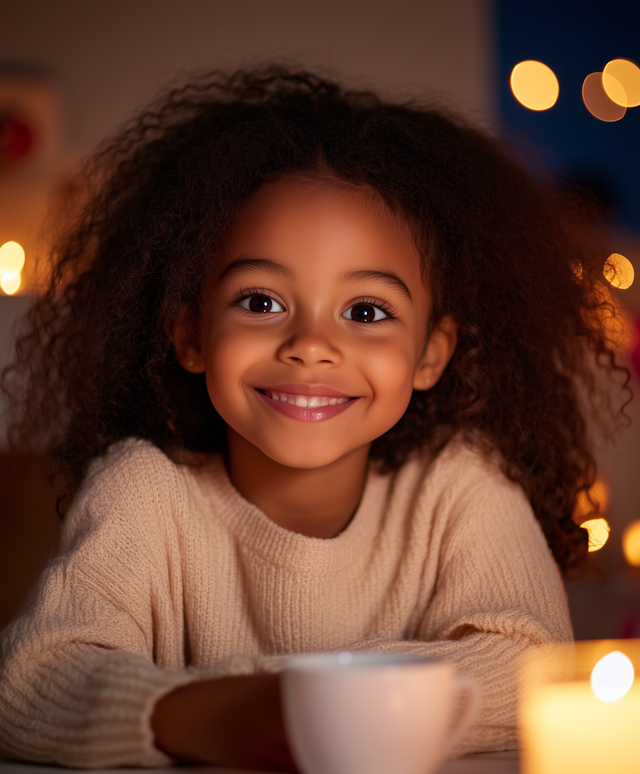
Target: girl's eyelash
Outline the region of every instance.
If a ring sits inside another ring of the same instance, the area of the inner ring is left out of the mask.
[[[238,304],[242,301],[253,296],[265,296],[271,298],[279,303],[280,303],[274,294],[268,290],[263,288],[248,288],[238,291],[232,298],[232,304]]]
[[[388,318],[395,319],[396,315],[395,309],[388,304],[388,303],[376,298],[368,297],[364,297],[353,300],[349,304],[347,309],[358,305],[370,305],[378,308],[388,316]]]

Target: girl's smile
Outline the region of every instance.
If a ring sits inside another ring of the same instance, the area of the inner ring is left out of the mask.
[[[358,396],[348,396],[324,385],[310,385],[298,383],[279,385],[275,387],[257,389],[257,391],[272,408],[291,418],[306,422],[320,422],[334,417],[354,404],[358,400]]]

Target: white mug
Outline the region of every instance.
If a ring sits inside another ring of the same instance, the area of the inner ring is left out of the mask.
[[[452,663],[425,657],[393,653],[344,652],[337,654],[308,654],[289,657],[281,677],[285,725],[294,758],[302,774],[430,774],[436,770],[451,749],[463,736],[475,717],[479,704],[479,689],[476,682],[464,676],[458,676]],[[466,697],[455,719],[454,714],[461,691]]]

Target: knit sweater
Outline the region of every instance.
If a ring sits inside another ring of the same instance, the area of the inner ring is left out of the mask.
[[[238,493],[229,480],[223,461],[217,456],[201,467],[176,464],[148,442],[130,439],[116,445],[92,465],[64,525],[61,550],[45,572],[27,609],[2,635],[0,650],[0,750],[12,758],[84,768],[170,765],[173,761],[155,747],[150,721],[155,702],[166,692],[195,679],[282,669],[286,653],[349,650],[410,652],[449,660],[480,683],[483,708],[455,754],[515,748],[516,744],[516,672],[518,657],[532,644],[572,639],[566,599],[558,570],[522,489],[502,475],[496,463],[454,441],[431,463],[416,457],[394,474],[382,475],[370,470],[357,512],[340,535],[325,540],[282,529]]]

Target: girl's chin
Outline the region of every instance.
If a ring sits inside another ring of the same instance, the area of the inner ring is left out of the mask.
[[[364,446],[349,446],[318,442],[314,443],[296,438],[290,438],[280,437],[278,445],[271,442],[255,444],[262,453],[274,462],[289,468],[304,470],[311,470],[325,468],[357,452],[361,449],[364,456],[368,455],[370,444],[364,444]]]
[[[312,470],[324,468],[333,464],[349,453],[343,451],[333,454],[325,452],[321,454],[297,453],[283,453],[268,449],[262,449],[263,453],[276,463],[286,467],[301,470]]]

